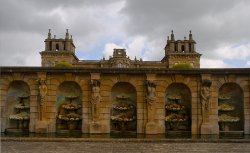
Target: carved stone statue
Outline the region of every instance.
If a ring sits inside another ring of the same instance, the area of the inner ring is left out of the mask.
[[[91,101],[92,115],[92,119],[94,122],[98,120],[99,116],[99,108],[98,106],[101,100],[100,91],[100,81],[98,80],[91,80],[92,89],[91,98],[90,103]]]
[[[155,101],[156,100],[155,93],[155,88],[156,86],[154,82],[152,81],[147,81],[147,102],[149,106],[153,106],[152,105]]]
[[[43,118],[43,113],[42,115],[43,111],[43,106],[45,102],[45,98],[47,94],[47,89],[46,80],[40,79],[38,81],[39,88],[39,92],[40,102],[39,100],[40,104],[40,120],[44,119]]]
[[[45,100],[45,96],[47,95],[47,89],[46,80],[41,80],[41,79],[37,82],[39,82],[39,93],[41,98],[41,102],[40,105],[43,105]]]
[[[156,84],[153,82],[155,81],[149,80],[146,82],[147,88],[147,94],[146,98],[148,111],[148,122],[154,122],[155,110],[156,95],[155,92]]]
[[[211,82],[210,80],[203,80],[201,90],[201,97],[202,113],[202,121],[203,123],[207,123],[208,121],[209,110],[211,94],[210,92]]]

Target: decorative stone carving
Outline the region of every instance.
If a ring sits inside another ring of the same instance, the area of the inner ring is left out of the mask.
[[[38,98],[39,96],[40,111],[39,111],[40,113],[39,120],[43,120],[43,112],[45,100],[45,98],[47,94],[47,88],[46,81],[45,79],[41,79],[41,77],[38,81],[38,86],[39,86],[38,90],[39,88],[39,93]]]
[[[155,110],[156,97],[155,92],[156,84],[153,82],[155,81],[149,80],[148,79],[146,83],[147,87],[147,93],[146,97],[148,112],[148,122],[154,122]]]
[[[43,105],[44,105],[45,98],[47,94],[47,89],[46,80],[40,79],[38,80],[39,88],[40,102],[41,107]]]
[[[209,116],[210,100],[211,96],[210,89],[212,82],[209,80],[203,80],[202,82],[201,93],[201,97],[202,113],[202,123],[206,123],[209,122]]]
[[[147,80],[147,102],[150,107],[153,105],[156,99],[155,94],[155,89],[156,85],[155,85],[154,81],[149,80],[148,82]]]
[[[92,117],[92,121],[95,122],[99,119],[99,104],[101,100],[100,91],[100,81],[98,80],[91,80],[91,84],[92,88],[91,98],[90,103],[91,101]]]

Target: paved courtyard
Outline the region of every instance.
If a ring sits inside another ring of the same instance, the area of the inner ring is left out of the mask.
[[[215,152],[223,153],[221,152],[230,153],[238,153],[242,152],[249,153],[250,151],[250,143],[205,143],[201,142],[191,143],[187,142],[183,143],[177,142],[178,143],[170,142],[114,142],[116,141],[110,142],[36,142],[28,141],[24,142],[20,141],[1,141],[1,153],[158,153],[173,152],[206,153],[217,153]]]

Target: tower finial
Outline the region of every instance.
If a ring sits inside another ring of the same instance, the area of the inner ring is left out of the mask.
[[[174,37],[173,30],[171,30],[171,40],[175,41],[174,40]]]
[[[66,34],[65,39],[69,39],[69,36],[68,29],[66,29]]]
[[[189,36],[189,40],[193,40],[192,33],[191,29],[189,32],[190,32]]]
[[[48,39],[51,39],[51,29],[49,29],[48,35]]]

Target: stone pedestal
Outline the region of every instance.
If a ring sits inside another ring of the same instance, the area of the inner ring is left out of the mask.
[[[95,134],[100,133],[108,133],[107,130],[107,126],[105,126],[105,124],[100,121],[95,121],[97,122],[91,122],[90,125],[90,133],[94,134],[97,133]]]
[[[219,134],[219,127],[218,123],[217,125],[209,123],[205,123],[201,125],[201,134],[207,135],[212,134]]]
[[[161,130],[160,126],[154,122],[149,122],[146,124],[145,133],[146,134],[158,134],[162,133]]]
[[[49,132],[48,129],[48,122],[46,121],[37,121],[35,127],[35,133],[48,133]]]
[[[92,122],[90,125],[90,133],[101,133],[101,127],[100,123],[96,122]]]

